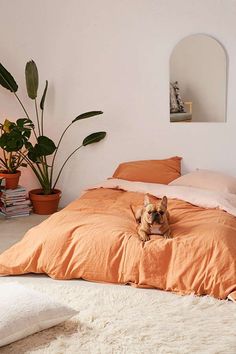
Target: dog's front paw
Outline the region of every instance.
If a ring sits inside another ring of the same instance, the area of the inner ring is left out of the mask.
[[[150,236],[149,235],[145,235],[147,236],[140,238],[142,242],[146,242],[150,240]]]
[[[146,242],[150,240],[150,235],[149,235],[145,233],[141,233],[140,232],[139,237],[142,242]]]
[[[165,239],[172,239],[173,237],[170,232],[165,233],[163,236]]]

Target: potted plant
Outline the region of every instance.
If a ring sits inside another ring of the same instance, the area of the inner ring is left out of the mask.
[[[26,86],[28,95],[34,102],[35,109],[36,125],[32,120],[25,107],[17,94],[18,86],[15,80],[2,64],[0,64],[0,85],[9,90],[16,98],[24,111],[25,117],[17,120],[16,122],[10,122],[8,131],[3,131],[2,138],[2,148],[7,152],[18,152],[18,154],[32,169],[40,184],[41,188],[30,191],[29,195],[33,205],[34,211],[39,214],[51,214],[57,210],[61,195],[61,191],[56,188],[58,181],[65,166],[71,157],[80,149],[90,144],[98,142],[105,138],[106,132],[102,131],[93,133],[84,138],[81,144],[73,151],[69,155],[61,166],[57,175],[55,177],[55,169],[56,157],[60,146],[65,135],[71,126],[80,120],[100,115],[104,112],[100,111],[90,111],[81,114],[71,121],[62,133],[57,145],[51,138],[45,135],[44,128],[44,110],[45,102],[48,86],[48,80],[46,82],[40,103],[38,108],[37,97],[39,80],[38,79],[38,71],[35,62],[31,60],[26,64],[25,71]],[[15,143],[11,145],[6,143],[13,140]],[[24,154],[22,149],[25,150]]]
[[[19,153],[17,146],[15,145],[14,138],[12,141],[4,139],[4,135],[6,137],[8,132],[10,131],[11,122],[6,119],[4,124],[0,123],[0,147],[3,148],[4,145],[7,144],[9,149],[11,150],[10,146],[14,146],[14,151],[7,151],[2,149],[2,157],[0,157],[0,178],[5,178],[5,185],[6,189],[14,189],[18,187],[19,180],[21,173],[18,169],[21,167],[25,167],[28,165],[24,162],[23,155],[26,153],[22,151]]]

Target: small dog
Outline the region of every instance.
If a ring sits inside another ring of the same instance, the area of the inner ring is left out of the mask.
[[[144,205],[142,208],[138,209],[135,215],[136,219],[139,223],[138,228],[138,234],[141,241],[145,242],[150,240],[150,235],[161,235],[165,238],[172,238],[170,230],[169,221],[169,213],[167,209],[167,205],[168,201],[166,196],[163,197],[159,204],[154,204],[150,202],[149,197],[145,194],[144,201]]]

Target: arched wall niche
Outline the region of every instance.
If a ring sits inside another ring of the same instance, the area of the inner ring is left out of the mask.
[[[185,37],[177,43],[172,52],[170,58],[170,122],[226,122],[226,107],[227,85],[227,56],[224,48],[219,41],[209,35],[203,34],[196,34]]]

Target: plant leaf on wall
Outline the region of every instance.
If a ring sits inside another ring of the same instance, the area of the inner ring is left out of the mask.
[[[4,66],[0,63],[0,85],[9,90],[12,92],[16,92],[18,90],[18,86],[15,80],[12,75],[8,72]]]
[[[92,117],[94,116],[103,114],[103,112],[101,111],[88,111],[90,112],[86,112],[82,114],[81,114],[75,118],[72,122],[73,123],[79,120],[80,120]]]
[[[106,132],[96,132],[94,133],[93,133],[87,136],[83,141],[82,145],[84,146],[94,143],[98,142],[105,138],[106,134]]]
[[[27,63],[25,69],[26,86],[27,88],[28,95],[31,99],[35,99],[37,97],[38,85],[39,81],[38,76],[38,72],[37,67],[34,61],[32,60],[28,62]]]

